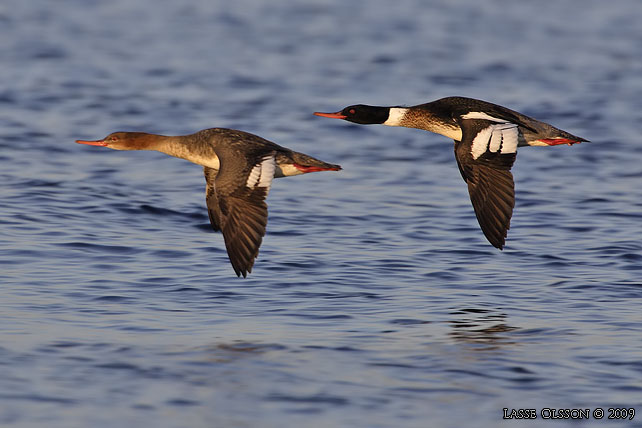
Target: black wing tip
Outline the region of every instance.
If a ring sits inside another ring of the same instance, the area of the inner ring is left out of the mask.
[[[508,217],[507,222],[504,226],[492,225],[481,216],[477,215],[478,222],[481,229],[485,237],[490,244],[501,251],[503,251],[510,226],[510,217]]]
[[[252,272],[252,267],[237,267],[236,265],[232,264],[232,266],[236,274],[240,279],[241,275],[243,278],[247,278],[247,275]]]
[[[238,271],[240,270],[235,270],[237,277],[239,277],[240,279],[241,275],[244,279],[248,277],[247,276],[248,272],[244,270]]]
[[[506,235],[502,237],[493,237],[487,236],[485,233],[485,236],[489,243],[494,247],[500,250],[501,251],[503,251],[505,246],[505,241]],[[483,228],[482,231],[484,232]]]
[[[229,260],[238,278],[242,275],[245,279],[249,273],[251,273],[256,259],[258,258],[260,246],[263,238],[261,236],[256,244],[256,249],[250,253],[242,251],[242,247],[229,246],[226,240],[226,247]]]

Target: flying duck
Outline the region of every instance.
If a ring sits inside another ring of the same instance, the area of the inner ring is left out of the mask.
[[[117,150],[155,150],[203,166],[206,183],[206,200],[210,221],[214,231],[222,231],[229,259],[236,274],[245,278],[251,271],[266,230],[268,213],[265,200],[274,178],[296,175],[320,171],[337,171],[342,168],[338,165],[330,164],[281,146],[255,135],[237,130],[221,128],[212,128],[199,131],[191,135],[177,136],[167,136],[137,132],[116,132],[96,141],[76,140],[77,143],[111,148]]]
[[[511,169],[516,157],[517,148],[523,146],[551,146],[563,144],[572,145],[586,140],[502,106],[476,99],[461,97],[447,97],[428,103],[410,107],[353,105],[335,113],[314,112],[318,116],[345,120],[359,124],[379,124],[421,129],[443,135],[454,140],[455,157],[461,174],[468,187],[470,197],[477,219],[486,238],[496,248],[503,249],[515,202],[514,185]]]

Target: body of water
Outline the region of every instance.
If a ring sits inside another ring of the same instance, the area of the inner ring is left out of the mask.
[[[10,1],[0,5],[0,423],[9,427],[351,427],[642,426],[642,3],[636,0],[543,2],[475,1],[204,1]],[[312,111],[336,111],[349,104],[413,105],[452,95],[480,98],[512,108],[592,141],[581,145],[520,149],[515,165],[516,205],[505,251],[493,249],[481,234],[454,158],[452,140],[420,130],[357,125],[315,117]],[[344,170],[275,180],[269,195],[269,227],[253,272],[245,281],[233,275],[221,235],[212,232],[206,213],[202,167],[154,152],[120,152],[74,144],[75,139],[99,139],[112,131],[135,130],[178,136],[209,127],[231,127],[254,133],[279,144],[343,166]],[[578,421],[550,419],[546,409],[590,409],[591,418]],[[503,420],[506,409],[535,409],[537,419]],[[636,409],[634,419],[609,419],[609,408]]]

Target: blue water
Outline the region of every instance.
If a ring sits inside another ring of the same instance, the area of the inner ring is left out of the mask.
[[[0,10],[0,427],[465,427],[642,426],[642,4],[638,1],[420,1],[167,1],[8,0]],[[335,111],[349,104],[413,105],[452,95],[473,96],[510,107],[593,141],[582,145],[521,149],[514,168],[517,202],[506,249],[501,253],[485,242],[455,163],[451,140],[418,130],[356,125],[312,116],[312,111]],[[269,197],[269,228],[253,273],[245,280],[236,278],[226,256],[222,236],[211,231],[206,214],[202,168],[155,152],[120,152],[75,144],[74,139],[95,139],[121,129],[176,135],[216,126],[241,129],[344,167],[339,171],[275,180]],[[542,409],[604,409],[605,417],[575,422],[542,419]],[[503,409],[536,409],[537,420],[503,420]],[[638,411],[633,420],[608,420],[610,406]]]

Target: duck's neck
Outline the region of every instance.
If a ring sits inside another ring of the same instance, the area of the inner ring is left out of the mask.
[[[439,134],[455,140],[460,141],[462,137],[461,129],[456,122],[443,119],[436,115],[432,114],[428,111],[411,108],[391,107],[388,119],[382,124],[390,126],[398,126],[410,128],[415,128]]]
[[[211,144],[207,144],[205,141],[195,138],[191,135],[183,136],[166,136],[156,135],[148,144],[147,150],[154,150],[179,158],[184,159],[196,164],[216,169],[219,169],[219,160]]]
[[[388,119],[382,124],[388,126],[407,126],[403,124],[403,120],[408,111],[408,108],[396,107],[390,107],[389,110]]]

